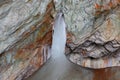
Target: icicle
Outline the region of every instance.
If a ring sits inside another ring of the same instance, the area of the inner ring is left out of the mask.
[[[54,24],[54,28],[52,29],[54,29],[52,41],[52,54],[57,55],[57,56],[62,53],[64,53],[66,41],[66,27],[63,15],[63,13],[59,12],[56,17]]]
[[[47,58],[46,59],[47,54],[46,56],[46,49],[47,51],[46,47],[48,46],[43,46],[43,52],[44,62],[46,62]]]

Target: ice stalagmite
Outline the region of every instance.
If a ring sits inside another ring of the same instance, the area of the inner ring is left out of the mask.
[[[59,56],[59,54],[64,53],[66,41],[66,27],[63,15],[63,13],[59,12],[56,17],[53,28],[53,32],[52,43],[52,54],[57,55],[55,56]]]

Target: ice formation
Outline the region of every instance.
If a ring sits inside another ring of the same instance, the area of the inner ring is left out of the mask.
[[[54,24],[53,28],[54,26],[53,31],[52,44],[52,54],[57,55],[55,56],[59,56],[59,54],[64,53],[66,41],[66,27],[64,19],[63,14],[62,12],[59,12],[56,16]]]

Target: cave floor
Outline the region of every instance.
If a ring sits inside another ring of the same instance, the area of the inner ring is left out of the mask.
[[[110,68],[95,70],[90,69],[86,68],[83,68],[72,63],[68,61],[64,54],[52,54],[52,57],[47,61],[48,62],[44,64],[42,68],[41,68],[34,74],[27,79],[25,80],[120,80],[120,75],[119,77],[120,71],[120,67],[114,68]]]

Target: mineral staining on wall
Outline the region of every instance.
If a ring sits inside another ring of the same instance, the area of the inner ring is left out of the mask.
[[[53,2],[49,0],[7,0],[9,1],[4,0],[6,1],[0,1],[4,4],[0,4],[0,47],[0,80],[21,80],[26,78],[32,74],[37,70],[50,58],[51,52],[52,31],[52,26],[53,18],[51,17],[51,13],[53,10]]]
[[[120,66],[119,60],[120,60],[119,56],[120,54],[120,1],[118,0],[68,0],[66,1],[62,0],[61,2],[57,0],[55,0],[55,3],[57,3],[56,8],[58,10],[62,9],[65,16],[65,20],[67,25],[68,37],[67,45],[66,50],[66,54],[68,58],[72,62],[85,67],[94,68],[102,68],[116,66]]]
[[[50,56],[50,52],[52,37],[52,32],[53,16],[50,14],[54,15],[54,13],[60,10],[62,10],[65,17],[65,21],[67,26],[67,38],[66,51],[66,55],[70,61],[77,64],[85,67],[94,68],[102,68],[116,66],[120,66],[119,59],[120,61],[119,55],[120,57],[120,20],[120,0],[52,0],[0,0],[0,55],[0,80],[21,80],[27,77],[40,68],[43,64]],[[55,7],[56,11],[53,11]]]

